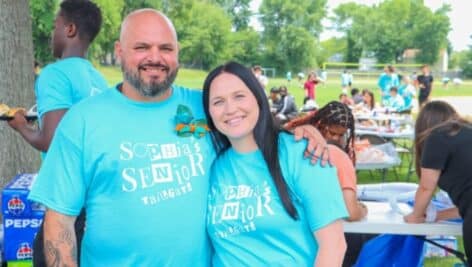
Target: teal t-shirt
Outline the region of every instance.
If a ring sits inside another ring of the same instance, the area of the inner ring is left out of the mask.
[[[90,96],[97,95],[108,88],[107,83],[101,74],[93,66],[89,61],[83,58],[74,57],[63,59],[58,61],[45,67],[41,72],[35,84],[35,92],[37,100],[37,107],[40,123],[44,114],[52,110],[67,109],[81,100]]]
[[[390,111],[394,111],[398,112],[404,110],[405,106],[405,103],[403,97],[397,94],[396,97],[390,97],[388,104],[388,108],[392,110]]]
[[[178,136],[174,130],[176,125],[175,117],[178,105],[186,105],[191,111],[195,120],[204,118],[201,92],[174,86],[172,95],[165,101],[157,103],[140,103],[127,98],[115,89],[108,90],[100,95],[86,99],[72,107],[61,121],[49,151],[29,196],[33,200],[44,204],[50,209],[66,215],[77,216],[83,206],[86,210],[86,228],[81,250],[81,266],[208,266],[211,252],[205,227],[210,165],[214,159],[214,153],[208,134],[202,138]]]
[[[394,73],[390,75],[384,73],[382,74],[381,74],[378,80],[378,85],[383,93],[384,94],[382,97],[382,101],[386,101],[390,98],[389,91],[391,87],[398,87],[400,83],[399,84],[399,79],[397,74]]]
[[[413,105],[413,100],[416,94],[415,89],[412,85],[401,85],[398,90],[398,94],[402,96],[404,100],[404,108],[402,109],[411,109]]]
[[[292,198],[299,215],[299,220],[293,220],[284,209],[261,152],[239,153],[231,148],[217,158],[212,167],[207,219],[207,229],[214,249],[213,266],[312,266],[317,255],[317,245],[313,232],[337,220],[348,216],[335,168],[309,164],[309,159],[304,159],[303,154],[307,142],[296,142],[292,136],[282,132],[279,137],[279,157],[283,175],[290,189]]]

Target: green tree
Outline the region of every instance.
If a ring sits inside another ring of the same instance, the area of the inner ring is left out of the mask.
[[[462,68],[463,74],[464,76],[468,78],[472,78],[472,45],[469,45],[469,50],[464,60],[460,63],[460,67]],[[470,37],[471,37],[472,40],[472,34]]]
[[[429,10],[424,10],[420,18],[416,18],[412,33],[413,35],[413,47],[420,49],[420,53],[416,57],[416,62],[423,63],[433,64],[439,59],[439,51],[444,48],[447,48],[448,44],[447,36],[450,30],[450,20],[446,13],[450,11],[449,5],[445,5],[434,13]]]
[[[260,8],[261,20],[264,30],[263,36],[264,52],[264,64],[270,66],[274,66],[280,71],[284,72],[288,70],[296,71],[314,67],[317,64],[315,58],[318,52],[317,48],[317,38],[322,30],[321,20],[326,14],[326,0],[296,0],[292,1],[276,0],[264,0]]]
[[[234,32],[231,33],[229,42],[227,45],[232,47],[232,55],[234,60],[238,62],[249,66],[262,61],[262,48],[260,44],[261,39],[260,34],[251,28],[246,28],[246,29]]]
[[[317,56],[316,58],[317,62],[321,64],[322,63],[327,62],[328,58],[336,54],[340,54],[344,53],[347,49],[346,42],[346,38],[344,37],[340,37],[342,38],[331,38],[327,40],[320,42],[320,52]]]
[[[227,60],[232,58],[232,53],[230,41],[231,29],[231,21],[224,10],[215,4],[207,2],[188,0],[184,0],[170,6],[169,15],[173,21],[179,37],[180,45],[180,62],[192,67],[208,69]]]
[[[58,4],[57,0],[46,1],[42,0],[29,0],[29,8],[31,16],[32,24],[32,31],[34,51],[34,56],[37,61],[45,64],[54,60],[51,50],[50,45],[51,36],[55,14]]]
[[[339,6],[334,10],[335,15],[332,20],[336,30],[345,33],[346,37],[344,38],[345,44],[344,57],[346,62],[358,62],[364,49],[364,33],[365,29],[364,25],[368,24],[371,16],[372,10],[366,6],[353,3],[347,3]]]
[[[27,0],[0,0],[0,63],[0,100],[10,106],[30,107],[34,102],[34,95],[33,84],[34,80],[33,67],[33,48],[31,19]],[[0,125],[0,188],[16,174],[28,172],[32,173],[37,172],[39,165],[39,153],[35,150],[7,125],[3,121]]]
[[[249,25],[250,17],[253,15],[249,7],[251,0],[213,0],[224,9],[230,17],[232,21],[233,27],[236,31],[247,29]]]
[[[445,5],[434,13],[428,8],[424,4],[423,0],[385,0],[378,5],[370,6],[349,3],[340,5],[334,10],[335,16],[333,21],[339,31],[346,32],[348,44],[347,53],[353,53],[355,49],[361,50],[374,53],[379,62],[397,62],[402,60],[402,55],[405,49],[411,48],[415,48],[421,51],[417,57],[417,62],[428,63],[432,64],[437,61],[440,49],[447,47],[447,35],[449,31],[449,19],[446,13],[450,10],[449,6]],[[356,59],[355,55],[351,60]]]
[[[121,17],[124,17],[123,18],[132,11],[137,9],[146,8],[152,8],[160,10],[162,9],[165,13],[168,10],[163,10],[164,5],[167,8],[169,0],[123,0],[123,6],[121,10]]]
[[[121,12],[125,7],[125,3],[124,0],[95,0],[95,3],[100,7],[102,14],[102,26],[100,32],[92,44],[91,48],[89,53],[92,59],[99,59],[103,63],[107,63],[107,57],[110,57],[112,65],[114,62],[114,45],[115,41],[119,39],[119,32],[121,21],[122,21]]]

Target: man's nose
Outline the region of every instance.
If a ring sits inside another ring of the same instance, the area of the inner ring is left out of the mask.
[[[159,48],[155,46],[154,46],[149,49],[148,59],[153,62],[160,62],[161,60],[161,53]]]

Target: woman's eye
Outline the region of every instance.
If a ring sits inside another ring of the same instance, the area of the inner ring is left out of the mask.
[[[222,104],[224,102],[221,100],[217,100],[213,102],[213,104],[214,106]]]

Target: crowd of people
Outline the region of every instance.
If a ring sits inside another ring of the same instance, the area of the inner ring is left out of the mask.
[[[86,60],[87,50],[101,26],[101,11],[93,2],[64,0],[56,16],[52,42],[56,62],[45,67],[38,76],[35,86],[37,99],[39,129],[26,122],[21,110],[9,124],[31,145],[44,153],[43,162],[28,198],[47,206],[41,232],[36,236],[33,266],[215,266],[350,266],[355,263],[355,257],[344,260],[345,253],[357,248],[344,236],[342,220],[362,220],[368,213],[366,206],[357,200],[356,188],[355,121],[350,107],[338,101],[333,101],[300,117],[293,97],[285,86],[272,88],[268,98],[264,90],[268,82],[259,65],[251,69],[236,62],[225,63],[210,71],[199,91],[174,84],[179,67],[177,34],[172,22],[165,14],[153,9],[139,9],[128,14],[122,22],[119,39],[115,45],[115,54],[121,66],[124,81],[108,89],[102,75]],[[421,110],[416,127],[417,171],[421,178],[414,211],[404,219],[412,223],[423,222],[426,205],[437,185],[447,191],[458,208],[443,214],[438,214],[438,218],[462,216],[466,254],[471,259],[472,177],[464,170],[470,155],[467,148],[472,142],[471,126],[449,106],[441,102],[430,102]],[[373,92],[351,89],[353,103],[371,110],[376,107]],[[310,72],[304,84],[306,103],[315,100],[316,85],[324,80]],[[433,79],[426,70],[418,79],[421,99],[427,102]],[[397,100],[402,91],[391,85],[381,98]]]

